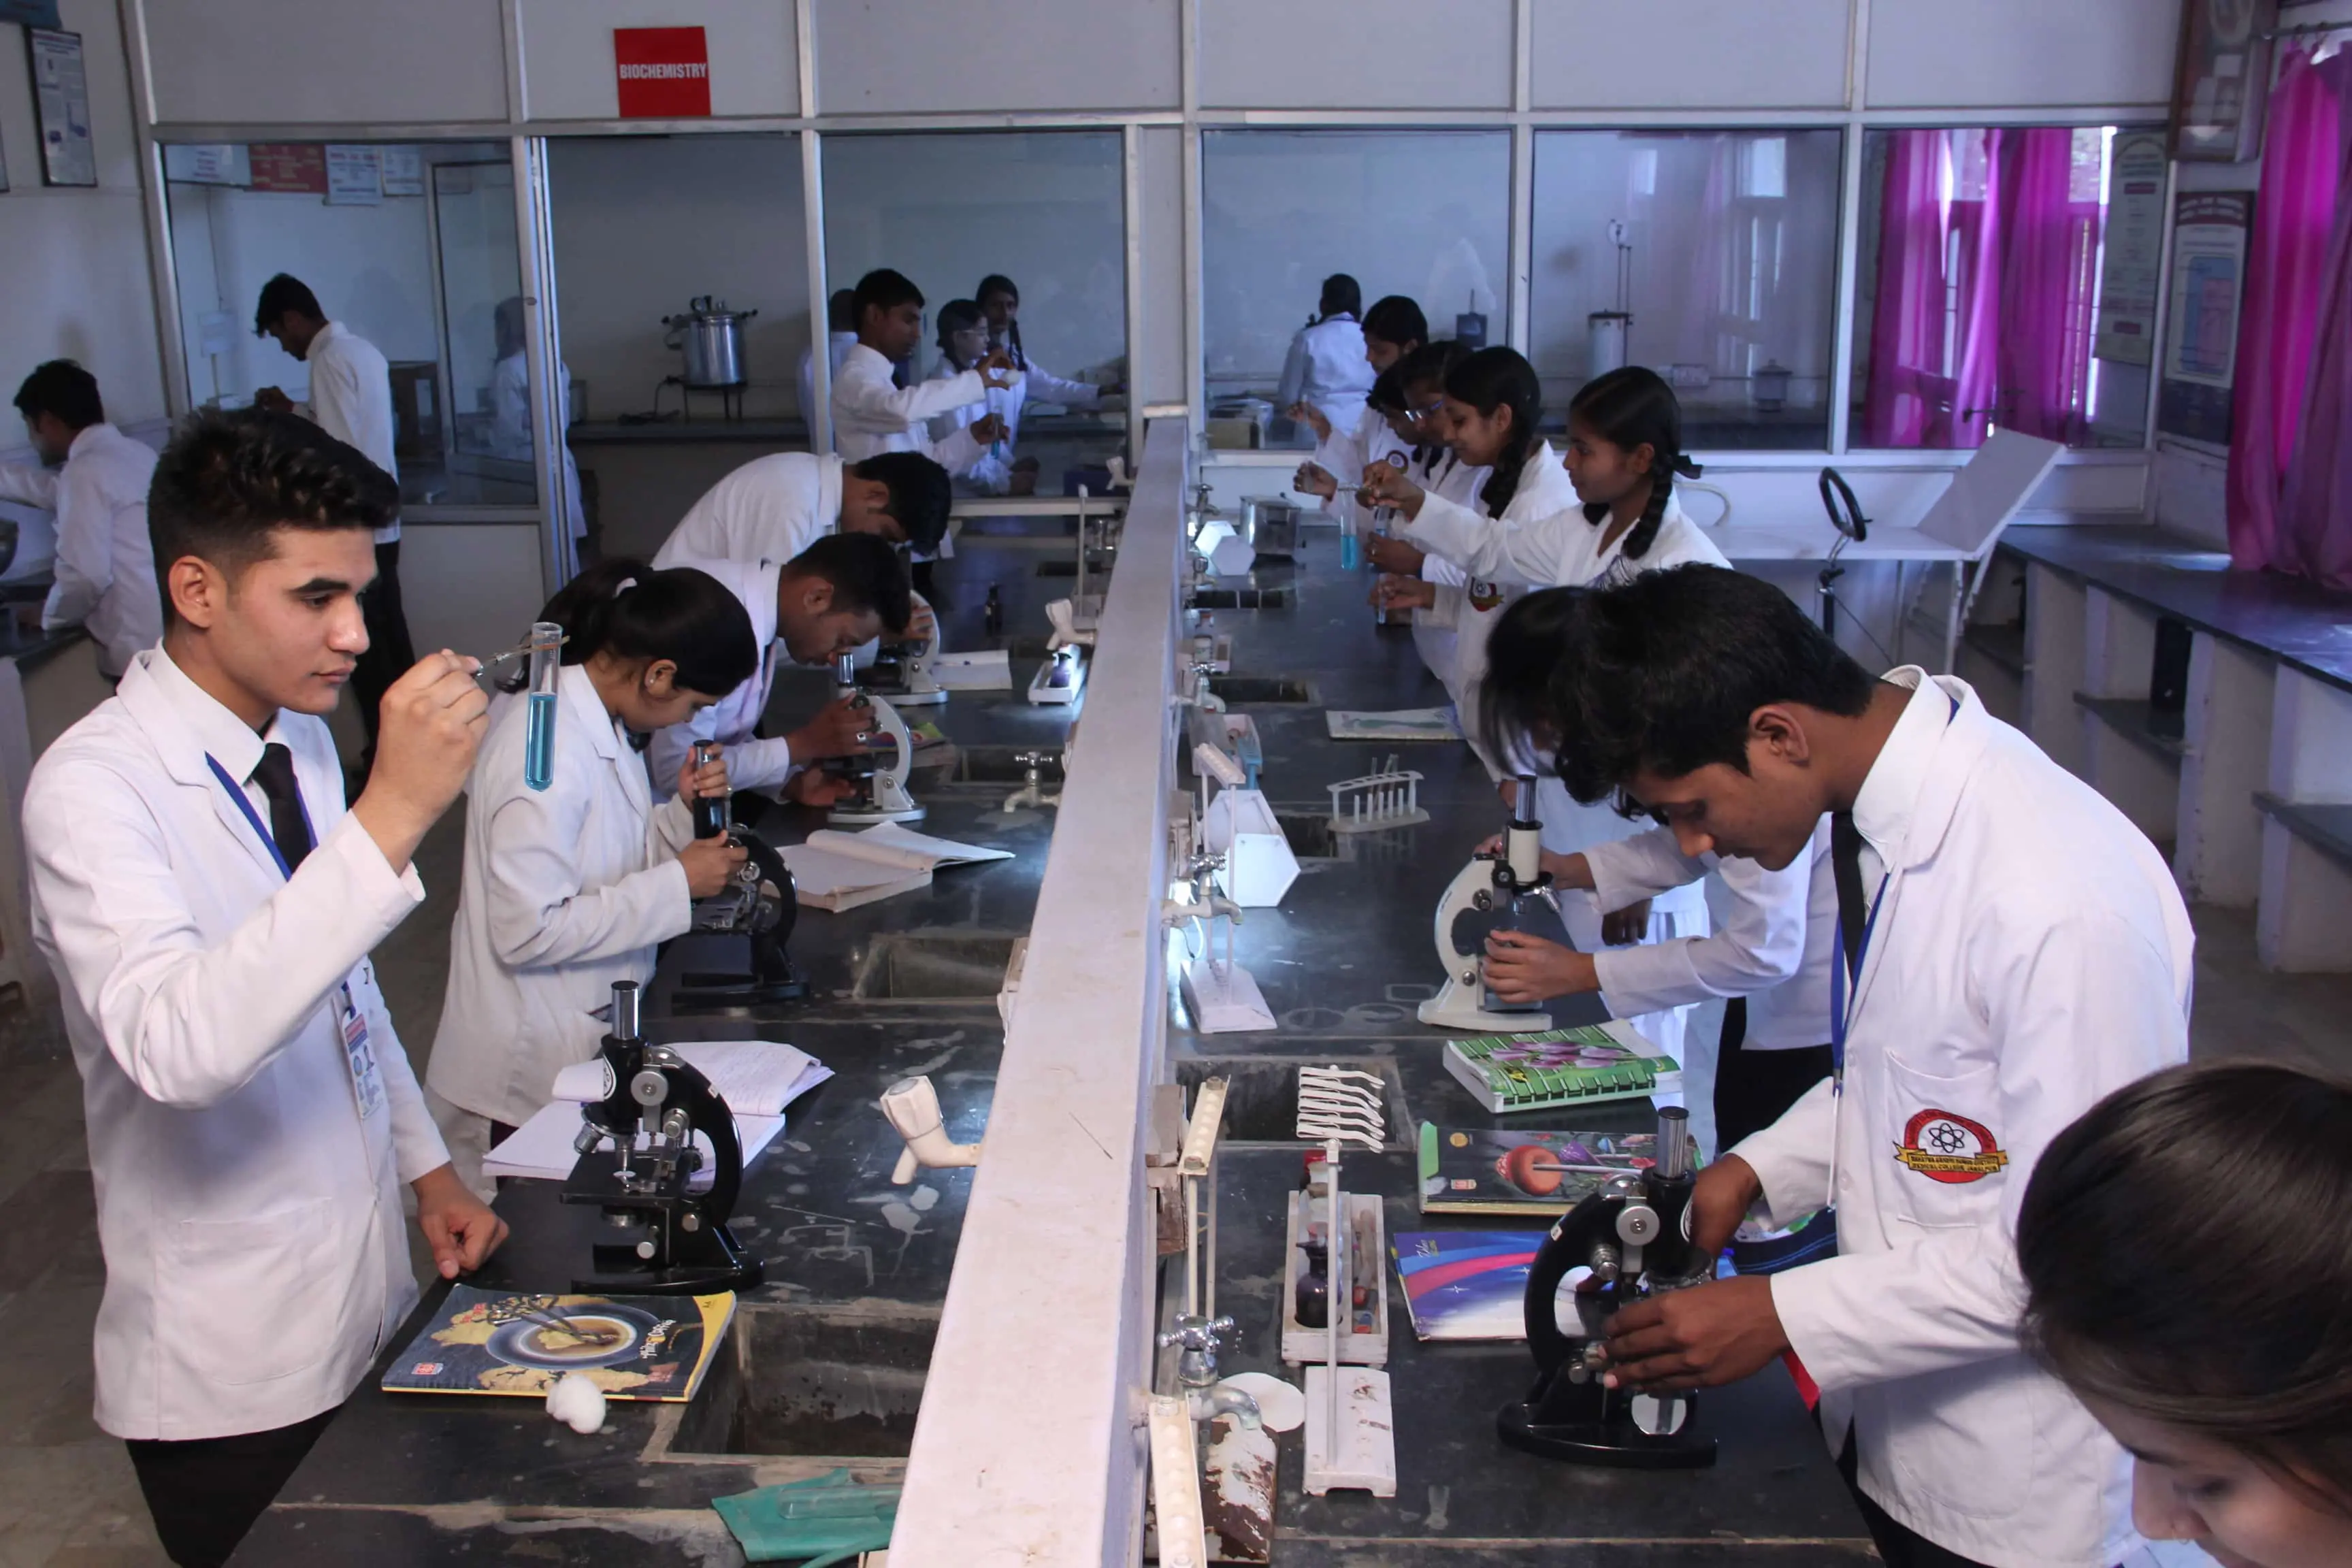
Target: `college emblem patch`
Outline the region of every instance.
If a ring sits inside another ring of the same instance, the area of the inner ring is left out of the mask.
[[[2000,1148],[1990,1131],[1974,1120],[1931,1108],[1911,1117],[1894,1155],[1900,1163],[1933,1181],[1948,1184],[1971,1184],[2000,1171],[2009,1162],[2010,1155]]]

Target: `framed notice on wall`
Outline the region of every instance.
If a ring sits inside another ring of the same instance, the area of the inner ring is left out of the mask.
[[[2235,356],[2254,197],[2251,192],[2187,193],[2179,198],[2174,216],[2173,271],[2158,405],[2158,429],[2165,433],[2225,447],[2231,440]]]
[[[2180,160],[2242,162],[2258,155],[2269,89],[2273,30],[2276,22],[2277,0],[2186,0],[2173,110],[2173,154]]]
[[[2111,362],[2146,366],[2152,363],[2165,229],[2165,199],[2169,160],[2164,133],[2154,132],[2119,133],[2113,142],[2109,207],[2099,300],[2096,355]]]
[[[25,31],[32,77],[45,184],[51,186],[94,187],[98,184],[82,40],[79,34],[29,26]]]

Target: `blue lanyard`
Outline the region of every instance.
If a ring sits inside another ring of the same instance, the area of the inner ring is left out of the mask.
[[[283,877],[290,880],[291,869],[272,834],[257,811],[247,795],[216,759],[207,752],[205,759],[209,766],[256,832]],[[302,813],[306,827],[311,827],[306,806],[301,801],[298,784],[297,803]],[[314,845],[316,840],[315,828],[310,828]]]

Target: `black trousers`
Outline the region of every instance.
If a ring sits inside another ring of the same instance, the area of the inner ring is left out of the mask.
[[[1727,1004],[1712,1099],[1718,1152],[1727,1151],[1742,1140],[1773,1123],[1834,1068],[1831,1046],[1763,1051],[1746,1049],[1747,998],[1735,997]]]
[[[399,541],[375,545],[378,576],[360,600],[370,647],[356,661],[351,682],[359,702],[367,744],[366,758],[372,763],[380,723],[379,708],[385,691],[415,665],[416,658],[405,620],[398,575]]]
[[[1984,1568],[1981,1564],[1931,1542],[1894,1519],[1858,1486],[1856,1456],[1853,1438],[1849,1433],[1837,1464],[1864,1517],[1879,1554],[1889,1568]]]
[[[268,1431],[188,1441],[131,1440],[125,1443],[161,1542],[171,1560],[181,1568],[215,1568],[224,1563],[272,1501],[337,1412],[331,1409],[299,1424]]]

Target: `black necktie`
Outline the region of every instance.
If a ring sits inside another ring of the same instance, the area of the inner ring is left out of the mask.
[[[299,868],[313,847],[310,826],[302,805],[290,752],[283,743],[268,742],[251,776],[268,800],[271,834],[290,874]]]
[[[1832,815],[1832,858],[1839,910],[1839,927],[1847,973],[1857,974],[1867,915],[1860,859],[1863,839],[1850,812],[1836,812]]]

